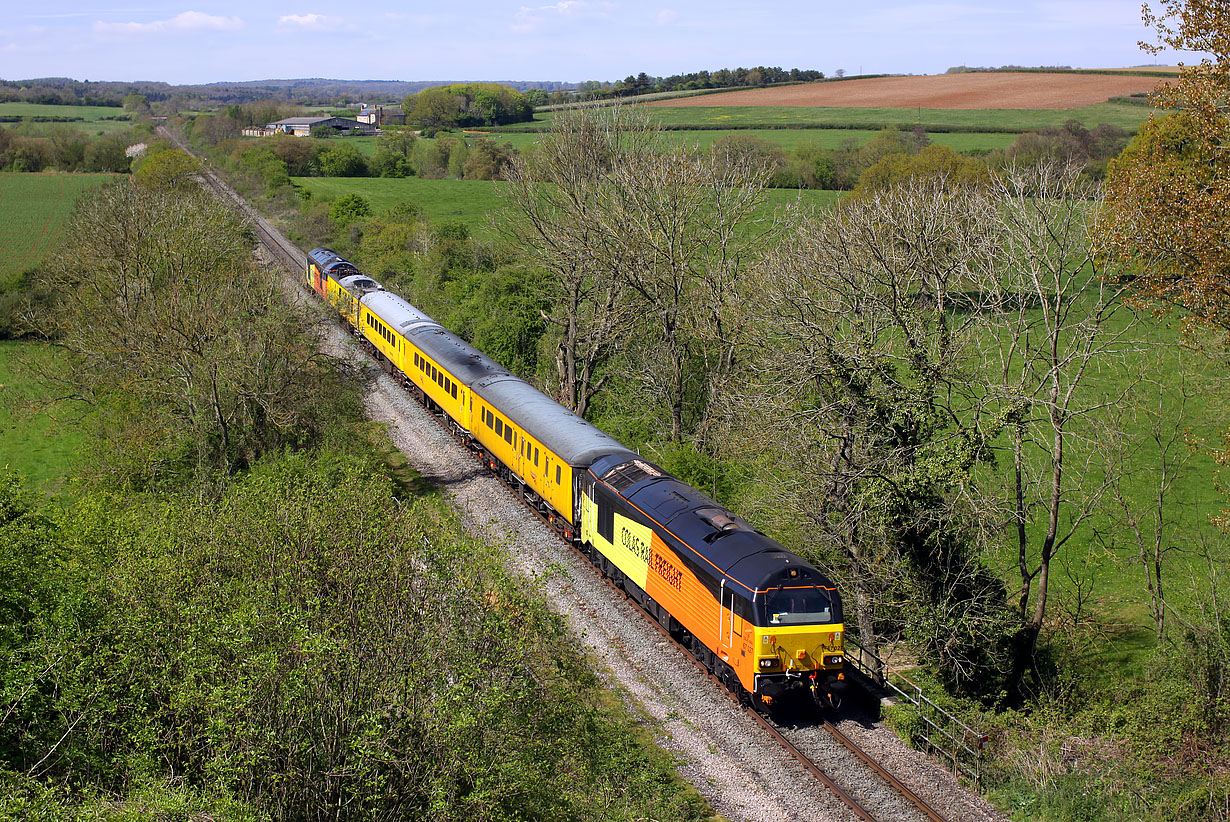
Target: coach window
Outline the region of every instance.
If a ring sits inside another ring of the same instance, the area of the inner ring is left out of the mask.
[[[539,462],[539,451],[537,447],[534,448],[534,453],[533,457],[535,466],[538,466]]]
[[[497,435],[502,437],[504,429],[502,420],[496,417],[494,429]]]
[[[456,384],[453,384],[452,388],[451,393],[454,399],[458,399],[458,389]]]
[[[507,443],[512,444],[514,437],[514,429],[510,426],[506,426],[505,431],[504,437]]]
[[[561,466],[557,464],[556,469],[556,485],[562,484],[562,479]]]

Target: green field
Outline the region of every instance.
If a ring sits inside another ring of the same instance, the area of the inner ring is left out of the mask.
[[[752,135],[782,147],[786,152],[791,152],[801,145],[813,145],[826,150],[838,149],[848,140],[853,140],[856,145],[863,145],[879,132],[867,129],[831,129],[753,129],[721,130],[675,130],[663,132],[663,139],[672,145],[687,145],[707,149],[716,141],[730,134]],[[981,133],[949,132],[928,134],[932,143],[947,146],[958,152],[978,150],[1004,149],[1017,138],[1013,133]],[[489,137],[499,144],[509,143],[519,151],[523,151],[539,139],[539,135],[531,133],[491,133]],[[466,135],[473,139],[481,135]]]
[[[431,222],[449,221],[461,222],[480,235],[493,231],[493,219],[503,206],[498,182],[459,180],[428,180],[417,178],[337,178],[295,177],[292,182],[315,198],[333,199],[355,192],[366,198],[377,212],[407,201],[419,207]],[[814,208],[826,208],[838,199],[840,191],[803,191],[774,189],[767,192],[767,203],[777,209],[798,198]]]
[[[37,264],[55,248],[81,194],[119,176],[106,174],[26,173],[0,173],[0,267],[0,287],[4,286],[23,271]]]
[[[52,349],[33,342],[0,342],[0,466],[12,466],[30,479],[31,487],[41,490],[55,490],[72,474],[71,468],[83,441],[79,427],[45,413],[34,414],[17,410],[25,405],[19,399],[48,399],[48,394],[13,365],[17,355],[43,361],[55,355]],[[101,174],[0,174],[0,288],[8,287],[19,274],[40,262],[53,252],[62,237],[80,195],[118,176]]]
[[[2,102],[0,106],[0,116],[15,116],[24,118],[43,117],[64,117],[81,118],[87,121],[96,121],[121,117],[128,121],[130,115],[120,107],[51,105],[20,102]]]
[[[32,130],[37,134],[48,128],[70,128],[96,135],[124,132],[132,128],[133,122],[122,108],[94,106],[71,106],[49,105],[14,102],[0,103],[0,117],[22,117],[22,122],[0,122],[0,126],[11,129]],[[39,122],[32,119],[36,117],[79,117],[83,120],[71,122]],[[110,119],[123,116],[122,120]]]
[[[1060,126],[1070,119],[1076,119],[1089,128],[1105,122],[1134,132],[1154,111],[1150,107],[1107,102],[1072,109],[1048,110],[1001,109],[997,110],[960,110],[913,108],[886,108],[731,106],[646,107],[653,118],[667,128],[688,129],[823,128],[876,130],[888,126],[910,129],[919,123],[932,132],[951,131],[982,133],[1018,133],[1048,126]],[[551,114],[539,114],[529,128],[544,130],[550,127]],[[502,128],[494,127],[491,132],[526,130],[527,124]]]
[[[488,230],[491,215],[500,209],[502,204],[496,192],[497,183],[488,181],[462,180],[429,180],[417,178],[339,178],[295,177],[291,182],[315,198],[332,199],[355,192],[366,198],[377,212],[406,201],[418,206],[430,221],[459,221],[481,234]]]

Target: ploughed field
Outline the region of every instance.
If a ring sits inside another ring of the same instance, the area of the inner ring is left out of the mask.
[[[836,82],[828,81],[781,87],[741,90],[722,94],[661,100],[645,104],[656,107],[765,106],[954,109],[1070,109],[1104,102],[1111,98],[1149,92],[1167,80],[1154,76],[1096,74],[1019,72],[973,72],[931,76],[879,77]]]

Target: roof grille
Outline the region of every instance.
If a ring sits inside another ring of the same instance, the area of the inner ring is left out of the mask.
[[[650,477],[659,477],[664,475],[658,468],[640,459],[634,459],[615,467],[606,473],[601,479],[617,491],[621,493],[640,480]]]

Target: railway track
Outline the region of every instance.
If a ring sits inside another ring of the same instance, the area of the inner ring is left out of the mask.
[[[873,757],[862,749],[825,717],[809,727],[819,728],[838,745],[861,763],[885,791],[870,790],[865,780],[854,780],[860,783],[852,786],[849,778],[834,778],[803,748],[814,747],[814,739],[798,743],[790,737],[797,734],[739,699],[699,660],[649,613],[590,562],[588,557],[561,534],[556,525],[526,500],[521,489],[490,468],[486,458],[469,447],[441,415],[426,404],[421,394],[403,383],[406,393],[428,412],[437,425],[464,448],[528,510],[574,553],[585,560],[585,565],[623,600],[642,614],[648,624],[692,662],[700,672],[729,695],[734,703],[805,770],[813,776],[859,819],[874,822],[893,820],[925,820],[945,822],[946,818],[900,781]],[[204,185],[248,220],[256,233],[260,244],[275,262],[286,266],[289,271],[298,272],[305,257],[303,252],[283,237],[280,232],[211,171],[205,168],[200,176]],[[886,791],[899,798],[887,812],[878,808]],[[163,132],[185,152],[188,148],[172,134]],[[877,812],[868,808],[873,802],[877,803]]]

